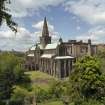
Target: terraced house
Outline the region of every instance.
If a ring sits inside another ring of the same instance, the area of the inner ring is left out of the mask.
[[[91,55],[95,54],[97,49],[96,46],[91,44],[91,40],[89,39],[87,43],[82,41],[70,40],[67,42],[63,42],[62,38],[58,39],[60,40],[55,43],[52,43],[51,40],[51,35],[49,35],[49,32],[46,18],[45,17],[44,21],[42,33],[42,36],[40,38],[40,42],[30,48],[28,52],[27,50],[26,56],[26,60],[25,67],[29,70],[39,70],[43,72],[45,72],[51,75],[59,78],[63,78],[69,76],[70,72],[72,71],[74,62],[75,62],[76,58],[80,57],[84,55]]]

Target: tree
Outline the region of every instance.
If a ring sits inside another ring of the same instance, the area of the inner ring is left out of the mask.
[[[71,74],[70,79],[71,88],[69,89],[71,89],[70,93],[71,97],[74,102],[80,104],[78,105],[82,105],[81,101],[82,102],[87,101],[90,99],[101,101],[103,100],[103,97],[105,97],[105,74],[104,76],[101,70],[101,66],[100,62],[97,58],[88,56],[86,56],[77,61],[75,65],[75,69],[73,73]]]
[[[105,49],[100,49],[102,50],[99,50],[96,56],[96,57],[100,59],[101,63],[101,68],[103,73],[105,74]]]
[[[15,85],[17,85],[25,82],[29,79],[26,78],[28,78],[25,74],[23,70],[20,65],[22,63],[21,59],[17,57],[12,54],[8,53],[4,53],[0,55],[0,101],[10,99],[12,93],[14,88],[12,87]]]
[[[50,90],[49,90],[52,97],[55,98],[61,98],[62,99],[66,94],[67,96],[67,85],[68,87],[67,81],[54,80],[56,81],[52,81],[50,88]]]
[[[16,30],[17,25],[12,19],[12,15],[7,12],[8,10],[8,8],[6,6],[7,2],[9,5],[11,3],[10,0],[0,0],[0,27],[2,24],[3,20],[6,20],[7,25],[10,29],[11,27],[11,30],[17,32],[17,28]]]
[[[31,105],[32,101],[31,103],[32,97],[32,96],[31,92],[30,92],[24,88],[19,86],[16,86],[11,97],[9,104],[12,105]]]

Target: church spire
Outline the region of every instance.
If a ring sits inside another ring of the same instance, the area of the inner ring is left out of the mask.
[[[49,34],[47,22],[46,18],[45,16],[44,21],[42,33],[42,36],[49,36]]]
[[[47,22],[46,18],[45,16],[44,21],[42,33],[42,36],[40,38],[40,42],[42,45],[44,49],[47,44],[51,44],[51,36],[49,34]]]

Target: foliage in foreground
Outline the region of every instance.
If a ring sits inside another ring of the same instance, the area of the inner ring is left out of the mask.
[[[54,101],[49,101],[42,103],[37,104],[39,105],[65,105],[61,102],[63,101],[56,101],[52,100]]]
[[[100,59],[101,63],[101,68],[100,68],[105,75],[105,49],[101,49],[100,52],[99,50],[96,56],[97,57]]]
[[[69,93],[71,94],[70,97],[71,101],[75,102],[75,105],[85,105],[90,102],[90,105],[94,105],[95,104],[91,104],[90,99],[98,101],[95,103],[101,103],[105,104],[105,99],[104,101],[105,93],[105,75],[103,75],[103,74],[100,68],[101,68],[100,62],[97,58],[88,56],[86,56],[82,58],[76,63],[74,72],[71,74],[70,78],[70,82]],[[83,104],[84,103],[86,104]]]
[[[21,66],[22,62],[22,59],[21,59],[17,57],[12,54],[8,53],[4,53],[0,54],[0,102],[4,100],[4,101],[8,99],[10,99],[12,93],[14,89],[14,85],[20,85],[24,83],[26,83],[30,81],[28,77],[26,76],[28,75],[25,75],[23,70]]]
[[[51,84],[47,84],[49,85],[49,89],[48,87],[46,91],[43,86],[36,86],[32,89],[31,94],[31,96],[29,94],[31,93],[28,90],[28,94],[26,91],[22,91],[24,92],[30,96],[30,97],[27,98],[27,100],[31,98],[32,100],[34,96],[34,102],[44,105],[44,104],[48,105],[50,104],[49,101],[51,101],[51,105],[57,100],[60,100],[56,103],[59,105],[59,104],[61,101],[63,105],[104,105],[105,103],[105,77],[101,70],[101,65],[99,59],[98,59],[94,57],[87,56],[82,58],[76,62],[75,67],[75,69],[70,76],[70,80],[69,81],[65,81],[53,80]],[[14,92],[13,96],[11,97],[18,96],[19,91],[18,93]],[[24,96],[24,95],[25,94],[21,92],[23,95],[20,95],[24,97],[24,99],[25,100],[27,96],[27,95],[25,97]],[[37,76],[33,78],[38,80],[39,80],[38,76]],[[15,101],[19,98],[14,98],[16,99]],[[42,76],[40,75],[39,75],[40,77]],[[33,77],[33,76],[31,77],[32,79]],[[31,101],[26,101],[29,102]],[[26,104],[21,104],[24,105]]]
[[[9,11],[6,5],[6,4],[10,4],[11,3],[10,0],[0,0],[0,27],[4,19],[5,21],[6,19],[7,26],[10,28],[12,28],[10,29],[16,32],[17,32],[17,28],[16,30],[17,25],[12,19],[12,15],[11,15],[6,11]]]
[[[8,77],[8,79],[9,80],[3,78],[1,79],[6,82],[0,82],[2,83],[6,83],[4,86],[10,86],[11,91],[9,92],[11,93],[9,97],[7,98],[10,98],[10,102],[9,105],[29,105],[37,103],[40,105],[52,105],[56,104],[65,105],[104,105],[105,103],[105,75],[103,74],[103,70],[101,70],[102,66],[99,59],[96,57],[85,56],[76,62],[74,71],[71,73],[70,78],[69,80],[63,80],[61,81],[56,79],[52,79],[52,77],[50,76],[46,76],[48,75],[43,73],[37,72],[29,72],[24,74],[23,70],[21,70],[19,65],[21,61],[20,57],[19,59],[13,55],[9,54],[7,57],[7,54],[2,54],[4,55],[0,56],[0,59],[2,59],[0,62],[0,73],[4,73],[6,78]],[[24,86],[23,85],[26,80],[26,75],[30,75],[29,76],[31,80],[32,84],[28,84],[28,88]],[[47,86],[47,87],[43,85],[42,84],[48,85]],[[12,76],[9,75],[13,73],[13,75]],[[12,78],[11,80],[11,76],[13,79],[14,76],[14,81]],[[13,85],[8,85],[8,84],[12,84]],[[2,95],[0,94],[0,96],[4,96]],[[7,75],[8,73],[9,77]],[[8,94],[6,93],[5,93],[6,95]],[[3,104],[4,103],[0,104],[3,105]],[[3,91],[6,92],[8,91]]]

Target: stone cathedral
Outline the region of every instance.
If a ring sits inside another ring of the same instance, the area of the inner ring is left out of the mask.
[[[25,68],[27,68],[29,70],[38,70],[49,74],[58,78],[63,78],[68,77],[73,68],[73,63],[75,62],[76,58],[80,57],[84,55],[92,55],[96,53],[96,46],[91,44],[91,40],[89,39],[86,44],[86,42],[73,40],[68,40],[68,42],[63,42],[62,38],[59,39],[56,43],[52,43],[51,40],[51,35],[50,37],[49,32],[46,18],[45,17],[44,21],[42,33],[42,36],[40,38],[40,42],[30,48],[29,51],[26,52],[26,57]]]

